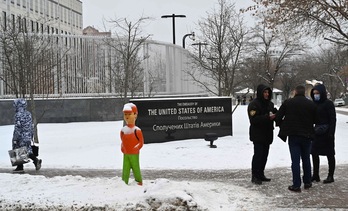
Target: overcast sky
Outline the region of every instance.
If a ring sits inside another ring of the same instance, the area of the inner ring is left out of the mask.
[[[175,18],[176,43],[181,45],[183,36],[196,30],[198,21],[204,17],[209,10],[210,13],[217,4],[217,0],[148,0],[89,0],[83,1],[83,27],[92,26],[101,31],[104,31],[103,21],[118,18],[126,18],[129,20],[134,21],[141,17],[150,17],[154,19],[146,25],[143,30],[146,34],[153,34],[152,39],[154,40],[172,43],[173,39],[172,24],[172,18],[162,19],[161,16],[174,14],[179,15],[186,15],[186,18]],[[230,0],[235,2],[237,8],[243,8],[253,4],[252,0]]]

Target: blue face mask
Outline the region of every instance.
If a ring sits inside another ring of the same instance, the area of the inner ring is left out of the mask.
[[[320,94],[314,94],[314,101],[319,101],[320,99]]]

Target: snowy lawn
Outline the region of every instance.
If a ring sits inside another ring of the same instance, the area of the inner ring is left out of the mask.
[[[126,210],[158,208],[158,210],[169,210],[174,207],[184,207],[191,210],[261,210],[269,208],[266,197],[257,192],[231,184],[224,184],[219,182],[173,181],[163,178],[152,180],[144,179],[144,186],[138,186],[133,182],[126,186],[118,174],[111,178],[87,178],[80,176],[62,176],[50,178],[26,174],[20,175],[2,173],[0,177],[0,209],[39,209],[84,210],[89,209]],[[40,151],[40,157],[43,161],[42,168],[73,169],[122,169],[122,154],[120,150],[120,142],[119,133],[122,126],[122,120],[112,122],[94,122],[39,125]],[[159,144],[147,144],[142,148],[140,156],[141,169],[187,169],[208,170],[249,169],[253,150],[253,146],[248,137],[248,130],[249,124],[246,111],[246,106],[239,106],[233,116],[233,136],[220,137],[215,143],[218,147],[214,149],[208,147],[209,142],[199,139],[195,139],[170,142]],[[348,116],[337,114],[336,145],[336,156],[337,164],[348,164],[348,144],[346,140],[348,133]],[[271,146],[269,157],[266,169],[281,167],[290,167],[290,158],[287,145],[277,137],[278,129],[276,127],[274,142]],[[11,168],[7,150],[11,148],[13,125],[0,126],[0,168]],[[25,164],[25,169],[30,170],[34,169],[33,163]],[[326,166],[326,161],[321,163]],[[343,110],[347,108],[336,108]]]

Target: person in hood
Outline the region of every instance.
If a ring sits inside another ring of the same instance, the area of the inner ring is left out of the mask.
[[[288,190],[296,192],[301,192],[301,173],[300,162],[302,159],[303,177],[304,188],[308,189],[312,187],[311,176],[311,164],[310,157],[311,145],[314,135],[314,125],[316,122],[316,104],[305,96],[305,86],[300,85],[295,88],[295,97],[285,100],[280,107],[276,117],[276,123],[280,128],[278,136],[285,141],[288,137],[288,142],[291,159],[292,181],[292,185],[288,186]]]
[[[319,155],[327,156],[329,170],[327,178],[322,183],[330,183],[334,182],[335,160],[335,141],[336,119],[336,113],[334,105],[331,100],[327,99],[327,95],[326,88],[323,84],[318,84],[313,87],[310,93],[311,97],[317,106],[317,117],[318,121],[315,127],[315,137],[312,143],[312,147],[311,152],[312,156],[313,170],[312,183],[313,181],[320,182],[319,170],[320,162]]]
[[[42,160],[37,158],[33,153],[31,145],[33,137],[33,125],[31,113],[27,110],[27,103],[25,99],[15,99],[13,105],[15,109],[14,124],[14,131],[12,141],[12,149],[16,149],[22,147],[26,147],[29,155],[30,159],[32,159],[35,166],[36,170],[39,170],[41,167]],[[22,173],[24,172],[24,168],[23,164],[19,164],[13,172],[16,173]]]
[[[138,115],[138,111],[136,105],[132,103],[125,104],[123,110],[125,123],[127,124],[121,129],[120,136],[122,142],[121,145],[121,150],[124,155],[123,159],[123,163],[122,180],[128,185],[130,174],[130,170],[132,170],[135,180],[138,185],[142,185],[142,177],[140,169],[139,158],[139,153],[141,148],[143,147],[144,141],[143,135],[141,129],[135,125],[136,120]]]
[[[264,172],[268,157],[270,145],[273,141],[274,122],[276,110],[272,101],[271,100],[272,96],[272,92],[271,88],[265,85],[261,84],[257,88],[257,95],[255,99],[248,105],[248,115],[250,123],[249,132],[249,138],[253,143],[254,149],[254,153],[252,159],[251,169],[252,173],[252,177],[251,182],[257,184],[262,184],[263,181],[268,182],[272,180],[265,176]]]

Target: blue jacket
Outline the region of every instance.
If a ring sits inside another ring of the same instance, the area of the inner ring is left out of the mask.
[[[31,113],[26,109],[27,107],[27,102],[23,99],[15,99],[13,105],[16,111],[14,118],[14,129],[12,141],[12,145],[13,149],[19,148],[24,146],[27,147],[28,153],[30,154],[34,153],[32,151],[31,144],[33,136],[33,125]]]

